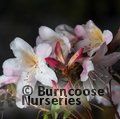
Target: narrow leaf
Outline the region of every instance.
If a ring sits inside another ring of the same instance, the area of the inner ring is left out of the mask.
[[[58,67],[62,64],[60,62],[53,58],[49,57],[48,57],[44,59],[46,60],[46,61],[50,66],[52,68],[60,68]]]

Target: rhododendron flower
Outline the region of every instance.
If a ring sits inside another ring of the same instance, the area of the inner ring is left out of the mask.
[[[116,36],[112,42],[113,37],[112,33],[108,30],[101,31],[93,22],[94,21],[89,20],[86,24],[78,25],[74,28],[71,27],[65,24],[58,25],[55,29],[55,31],[45,26],[41,26],[39,29],[39,35],[36,40],[36,46],[33,48],[26,42],[20,38],[16,38],[11,42],[10,47],[14,54],[15,58],[11,58],[4,61],[2,68],[3,68],[3,74],[0,78],[0,96],[3,100],[2,101],[6,100],[6,93],[8,98],[13,99],[16,97],[16,103],[17,107],[21,108],[25,108],[30,105],[40,109],[41,110],[46,112],[43,114],[43,118],[69,118],[80,116],[77,118],[92,118],[92,112],[93,106],[99,107],[95,104],[102,104],[106,106],[112,107],[114,109],[113,113],[116,118],[120,118],[120,84],[118,83],[120,78],[119,73],[119,65],[116,70],[114,65],[120,58],[120,52],[112,52],[119,47],[119,40],[120,32],[118,32]],[[37,82],[41,83],[45,89],[48,85],[51,91],[45,90],[46,94],[50,96],[50,100],[40,100],[41,105],[45,101],[44,107],[40,107],[37,97],[35,88]],[[74,101],[78,101],[77,98],[80,98],[81,105],[72,106],[68,103],[68,99],[73,98],[73,96],[68,94],[70,89],[79,89],[75,91],[76,95],[74,97]],[[29,93],[34,93],[30,97],[32,96],[31,100],[27,94],[27,90],[31,87],[31,91]],[[59,104],[52,104],[54,100],[52,98],[58,99]],[[23,104],[23,97],[25,100],[25,104]],[[109,52],[107,45],[110,44],[109,47]],[[105,92],[99,92],[101,89]],[[46,102],[50,103],[49,107]],[[29,85],[30,87],[24,87]],[[75,116],[73,115],[75,111]],[[85,90],[82,92],[80,91]],[[51,94],[54,93],[54,95]]]
[[[59,41],[61,45],[64,52],[63,52],[65,56],[69,55],[67,54],[70,53],[71,45],[68,38],[64,35],[56,32],[49,28],[45,26],[41,26],[39,29],[39,37],[38,35],[36,42],[38,46],[40,43],[47,43],[51,45],[53,49],[53,53],[54,55],[54,50],[56,42]]]
[[[108,30],[104,30],[102,34],[102,31],[90,20],[84,25],[78,25],[76,26],[74,31],[75,31],[76,36],[80,38],[81,40],[77,43],[76,48],[77,46],[77,49],[81,47],[84,48],[84,52],[87,52],[88,54],[88,55],[92,56],[95,51],[98,50],[103,43],[106,42],[106,44],[108,44],[112,41],[113,37],[112,33]]]
[[[36,47],[35,52],[29,44],[23,40],[19,38],[16,38],[15,40],[11,42],[10,47],[12,50],[16,58],[10,59],[4,62],[3,65],[3,69],[4,77],[3,75],[0,79],[0,83],[6,83],[4,84],[11,83],[15,83],[17,87],[16,95],[17,99],[16,98],[16,103],[18,107],[23,108],[24,106],[21,101],[22,96],[22,88],[26,85],[30,85],[34,90],[35,85],[37,81],[41,82],[42,84],[48,86],[52,86],[52,80],[56,81],[57,83],[57,79],[56,75],[53,70],[49,68],[46,64],[45,60],[44,59],[50,55],[52,50],[52,49],[49,44],[43,43],[44,44],[40,44]],[[5,76],[5,80],[4,78]]]

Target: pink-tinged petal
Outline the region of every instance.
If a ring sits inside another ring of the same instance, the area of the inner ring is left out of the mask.
[[[55,53],[58,60],[64,64],[65,64],[65,62],[62,50],[59,40],[56,44],[55,49]]]
[[[80,76],[81,77],[81,81],[86,81],[88,78],[88,74],[89,72],[94,70],[94,67],[92,61],[88,58],[84,60],[82,65],[83,69],[83,70]]]
[[[84,38],[86,34],[86,32],[83,26],[81,25],[77,25],[74,30],[75,33],[78,38]]]
[[[52,50],[52,47],[48,44],[44,43],[40,44],[36,47],[36,54],[42,58],[43,58],[43,59],[47,57],[51,54]]]
[[[15,58],[10,58],[12,59],[8,59],[5,61],[4,62],[2,68],[3,66],[3,74],[6,76],[20,76],[21,72],[21,67],[19,63],[19,60]]]
[[[55,32],[51,29],[50,28],[45,26],[41,26],[39,29],[40,40],[52,40],[56,39],[56,35],[57,36]]]
[[[59,87],[57,83],[55,82],[57,81],[52,80],[52,88],[55,89],[59,89]]]
[[[14,77],[12,76],[8,77],[3,75],[1,76],[0,77],[0,87],[1,87],[8,84],[15,83],[19,80],[19,77]]]
[[[46,62],[51,66],[49,67],[56,68],[60,68],[58,67],[62,64],[60,62],[53,58],[49,57],[45,58]]]
[[[72,84],[71,81],[67,81],[69,82],[64,86],[64,88],[67,92],[72,88]]]
[[[112,41],[113,37],[113,36],[112,32],[108,30],[104,30],[103,32],[103,36],[106,43],[107,44],[108,44]]]
[[[84,48],[80,48],[71,58],[68,63],[68,66],[70,66],[75,62],[82,57],[83,49]]]
[[[82,73],[80,75],[81,81],[86,81],[88,78],[88,73],[86,69],[83,69]]]

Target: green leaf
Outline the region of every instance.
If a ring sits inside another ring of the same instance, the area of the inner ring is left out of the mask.
[[[45,113],[43,119],[49,119],[47,113]]]
[[[65,111],[63,117],[63,119],[67,119],[69,117],[70,113],[67,111]]]
[[[53,119],[57,119],[60,109],[60,105],[58,104],[56,105],[52,104],[51,109],[51,111]]]
[[[51,108],[52,109],[50,110],[55,112],[60,110],[60,105],[58,104],[56,105],[52,104]]]

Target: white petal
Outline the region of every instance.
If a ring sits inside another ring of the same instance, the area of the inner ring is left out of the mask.
[[[86,24],[86,26],[85,24],[86,29],[90,29],[94,27],[95,26],[96,26],[92,20],[89,20]]]
[[[36,64],[38,59],[37,58],[37,57],[34,52],[31,46],[26,42],[20,38],[16,38],[15,40],[11,42],[10,46],[13,51],[14,55],[20,60],[21,60],[21,64],[23,68],[28,68],[32,67]]]
[[[56,35],[56,33],[51,29],[45,26],[41,26],[39,29],[39,33],[41,40],[50,40],[55,39]]]
[[[76,36],[82,38],[80,37],[84,38],[86,34],[85,28],[81,25],[77,25],[74,30],[74,31],[76,35]]]
[[[3,66],[3,74],[7,76],[20,76],[21,72],[21,67],[18,59],[14,58],[10,58],[12,59],[8,59],[5,61],[4,62],[2,68]]]
[[[81,80],[82,81],[86,81],[88,78],[88,73],[84,68],[80,76]]]
[[[55,45],[57,41],[61,42],[63,51],[64,51],[64,54],[67,55],[70,51],[71,45],[69,39],[62,34],[57,33],[51,29],[47,27],[43,26],[42,25],[39,29],[39,35],[41,36],[38,37],[36,43],[37,41],[37,44],[42,42],[43,40],[45,44],[46,43],[47,43],[51,45],[54,50]]]
[[[103,36],[105,40],[106,44],[108,44],[112,41],[113,37],[113,36],[112,32],[108,30],[104,30],[103,32]]]
[[[62,35],[61,37],[60,35],[60,37],[62,41],[60,42],[64,42],[64,43],[70,51],[71,46],[70,42],[68,38]]]
[[[86,67],[88,73],[89,72],[94,70],[94,67],[92,62],[89,58],[85,60],[83,64],[83,67]]]
[[[34,52],[31,46],[25,41],[20,38],[16,37],[18,38],[14,38],[16,39],[12,41],[10,45],[10,47],[13,51],[14,55],[19,58],[23,57],[24,54],[30,54],[28,55],[33,54],[34,54]]]
[[[42,58],[46,58],[47,57],[51,54],[52,50],[52,48],[49,44],[43,43],[41,44],[39,44],[36,48],[36,54]]]
[[[36,46],[40,45],[39,44],[44,42],[40,37],[39,35],[36,39]]]
[[[22,108],[24,108],[28,106],[25,102],[24,106],[22,103],[23,87],[27,85],[31,86],[33,90],[34,90],[36,82],[35,78],[34,77],[34,73],[30,73],[30,75],[28,75],[28,72],[23,72],[20,79],[17,84],[16,87],[17,85],[16,94],[16,103],[17,107]]]
[[[69,55],[67,54],[70,53],[71,46],[70,42],[68,38],[62,35],[61,34],[59,41],[60,41],[63,52],[64,56],[65,56]]]
[[[36,76],[36,80],[37,80],[43,84],[44,85],[53,87],[52,86],[52,81],[53,79],[56,83],[58,81],[56,76],[55,72],[46,65],[41,66],[37,71],[36,74],[35,78]]]
[[[15,83],[19,80],[19,77],[15,76],[17,77],[10,76],[8,77],[3,75],[1,76],[0,77],[0,87],[4,86],[8,84]]]

